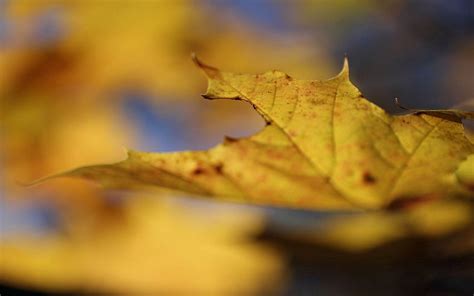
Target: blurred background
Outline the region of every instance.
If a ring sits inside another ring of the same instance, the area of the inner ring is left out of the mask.
[[[225,135],[235,137],[250,135],[264,126],[263,120],[245,103],[233,101],[206,101],[199,96],[206,90],[206,80],[190,60],[193,51],[205,62],[224,70],[251,73],[278,69],[297,79],[328,79],[339,71],[345,54],[349,57],[352,80],[369,99],[391,112],[398,112],[392,101],[397,96],[404,105],[414,108],[449,108],[469,102],[474,96],[474,2],[469,0],[390,0],[386,1],[364,0],[280,0],[202,0],[111,1],[99,0],[0,0],[0,228],[0,290],[27,295],[58,292],[72,295],[96,292],[116,293],[200,291],[204,294],[302,294],[317,290],[324,295],[346,295],[350,286],[352,294],[368,295],[366,283],[356,283],[329,261],[322,264],[329,272],[324,275],[307,262],[321,264],[321,258],[340,258],[345,262],[363,262],[367,257],[343,255],[324,249],[301,249],[268,234],[268,229],[297,227],[309,221],[315,225],[335,214],[297,212],[192,200],[167,192],[159,194],[104,192],[92,184],[80,180],[58,179],[29,189],[18,185],[46,175],[82,165],[120,161],[126,156],[123,147],[148,151],[207,149],[219,143]],[[394,267],[379,277],[385,295],[425,291],[446,295],[454,291],[472,293],[472,277],[427,275],[422,281],[405,279],[426,267],[423,262],[412,266],[375,260],[373,265],[363,267],[363,275],[371,275],[375,269]],[[309,260],[306,254],[317,252],[320,257]],[[407,258],[397,249],[393,258]],[[374,295],[381,291],[371,286]]]

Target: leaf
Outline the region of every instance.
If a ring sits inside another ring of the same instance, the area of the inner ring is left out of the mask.
[[[9,77],[22,68],[24,63],[32,60],[37,71],[50,70],[46,73],[33,73],[31,79],[43,88],[64,88],[63,93],[69,96],[80,96],[82,100],[103,100],[109,89],[123,88],[142,89],[152,93],[162,101],[170,100],[175,102],[176,98],[189,99],[202,85],[198,79],[187,78],[187,83],[183,84],[182,79],[192,68],[186,58],[192,49],[199,48],[204,55],[227,64],[240,65],[256,70],[277,62],[283,67],[307,76],[325,72],[328,67],[326,55],[307,41],[283,42],[282,39],[290,39],[288,33],[277,39],[267,35],[263,39],[251,25],[233,22],[226,18],[221,19],[215,15],[211,16],[205,5],[194,5],[193,1],[183,0],[178,5],[157,1],[133,2],[135,1],[109,2],[44,0],[39,2],[19,0],[6,4],[6,13],[12,20],[24,20],[28,15],[31,21],[20,23],[12,34],[16,38],[22,35],[19,28],[31,27],[37,14],[55,11],[60,19],[58,30],[64,30],[56,43],[46,50],[40,46],[29,48],[24,53],[16,47],[6,52],[5,59],[0,58],[11,70],[0,77],[0,94],[14,85]],[[317,61],[317,67],[304,63],[304,59]],[[32,30],[23,35],[30,36],[37,32]],[[275,48],[284,46],[286,50],[275,50]],[[107,67],[97,67],[98,64],[107,64]],[[198,26],[200,30],[188,30]],[[14,39],[17,43],[26,42]]]
[[[413,114],[392,116],[363,97],[360,91],[349,81],[349,67],[346,59],[342,70],[336,77],[323,81],[295,80],[283,72],[273,71],[255,75],[224,72],[204,64],[194,57],[196,63],[208,77],[208,91],[202,96],[208,99],[229,99],[242,100],[251,104],[268,124],[260,133],[247,138],[238,139],[226,138],[223,143],[207,151],[190,151],[170,153],[148,153],[129,151],[127,160],[114,164],[85,167],[70,171],[62,175],[83,177],[97,181],[108,187],[128,188],[132,187],[157,186],[230,200],[259,204],[316,209],[353,208],[379,208],[388,206],[397,199],[433,195],[438,197],[453,195],[470,195],[467,189],[456,181],[454,174],[460,163],[474,152],[474,145],[466,138],[459,114],[451,111],[423,111]]]
[[[280,287],[274,283],[281,282],[283,265],[277,252],[270,247],[251,242],[247,237],[259,232],[262,225],[261,217],[254,212],[233,209],[208,211],[201,212],[170,203],[159,202],[153,197],[133,196],[121,214],[108,221],[102,221],[103,225],[91,225],[85,226],[83,221],[76,221],[79,227],[71,231],[45,235],[39,238],[25,237],[3,238],[0,247],[2,262],[0,270],[1,283],[42,290],[49,293],[80,291],[85,294],[129,294],[133,295],[184,294],[193,293],[209,295],[246,294],[263,294],[259,289],[265,289],[267,294]]]
[[[433,247],[450,241],[455,237],[460,238],[463,245],[471,251],[473,250],[465,233],[474,227],[473,215],[474,207],[464,200],[444,199],[428,203],[424,203],[420,206],[413,205],[401,211],[387,210],[374,211],[356,214],[352,213],[331,216],[322,222],[316,223],[302,219],[299,223],[294,222],[279,228],[272,230],[272,236],[312,246],[328,246],[332,248],[355,253],[363,252],[405,240],[415,238]]]
[[[35,178],[38,174],[42,174],[63,168],[66,162],[69,166],[78,166],[97,162],[101,160],[116,161],[123,158],[123,153],[117,147],[133,144],[133,129],[131,123],[118,115],[119,108],[105,104],[96,104],[95,107],[76,104],[74,108],[70,108],[72,102],[61,100],[57,100],[39,95],[19,96],[12,102],[5,102],[6,109],[0,111],[2,142],[2,151],[5,156],[3,164],[4,170],[2,189],[5,197],[10,200],[19,199],[53,199],[69,205],[75,209],[80,207],[89,208],[105,202],[101,197],[104,193],[82,180],[58,180],[32,190],[26,190],[17,185],[19,181]]]
[[[474,192],[474,155],[470,155],[467,160],[461,163],[459,167],[456,172],[456,176],[459,182],[462,184],[472,192]]]
[[[405,110],[413,112],[416,114],[426,114],[431,115],[436,117],[440,117],[453,118],[455,121],[461,119],[469,119],[473,120],[474,118],[474,112],[458,110],[457,109],[435,110],[426,110],[410,109],[405,107],[401,105],[398,98],[395,98],[395,101],[396,105]]]

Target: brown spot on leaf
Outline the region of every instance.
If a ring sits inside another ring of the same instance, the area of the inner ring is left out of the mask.
[[[193,175],[200,175],[205,173],[205,170],[202,168],[199,167],[195,168],[192,172]]]
[[[364,172],[363,176],[362,179],[363,177],[363,182],[368,185],[370,185],[376,183],[376,178],[369,172]]]
[[[214,167],[215,171],[219,174],[222,174],[223,172],[223,164],[221,163],[217,163],[219,164],[215,164]]]

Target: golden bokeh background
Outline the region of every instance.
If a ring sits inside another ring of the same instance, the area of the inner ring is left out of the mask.
[[[173,192],[127,193],[104,191],[92,184],[79,180],[59,179],[34,187],[20,185],[52,173],[87,164],[113,162],[125,158],[124,148],[152,151],[206,149],[220,142],[225,135],[236,137],[252,134],[264,125],[249,105],[232,101],[206,101],[199,96],[206,89],[206,81],[190,60],[193,51],[206,62],[225,70],[249,73],[277,69],[299,79],[326,79],[338,72],[345,54],[351,64],[351,78],[367,97],[393,112],[397,111],[391,100],[397,96],[409,107],[442,108],[461,104],[473,99],[474,24],[473,7],[471,1],[405,1],[299,0],[295,1],[167,0],[112,1],[100,0],[0,0],[0,85],[1,201],[0,287],[12,293],[55,292],[74,293],[189,293],[225,295],[289,293],[297,291],[312,291],[311,279],[280,244],[261,239],[266,228],[284,229],[307,219],[293,218],[309,214],[191,200]],[[371,247],[385,241],[405,237],[390,219],[361,218],[359,230],[379,220],[389,225],[352,238],[346,234],[359,231],[336,226],[328,240],[346,249]],[[455,218],[445,220],[454,225],[470,214],[452,205]],[[343,291],[328,278],[319,286],[322,292]],[[333,214],[318,213],[309,219],[324,220]],[[313,231],[304,234],[306,243],[314,235]]]

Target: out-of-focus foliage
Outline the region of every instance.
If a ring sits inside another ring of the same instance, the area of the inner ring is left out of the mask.
[[[301,229],[292,228],[282,232],[279,236],[290,238],[297,241],[308,243],[315,246],[320,245],[327,246],[348,252],[361,253],[405,239],[412,238],[420,238],[434,245],[440,243],[435,240],[460,232],[460,239],[467,234],[465,230],[473,227],[473,216],[474,210],[468,202],[456,200],[450,200],[432,201],[428,196],[418,200],[405,203],[402,208],[371,212],[362,214],[354,214],[330,218],[325,221],[323,225],[313,226],[309,223]],[[465,253],[473,251],[471,246],[464,244],[462,250],[449,250],[454,253]]]
[[[456,175],[459,181],[459,182],[472,191],[474,190],[474,155],[471,154],[468,158],[467,160],[462,163],[461,164],[456,172]]]
[[[187,59],[191,52],[198,52],[202,55],[222,64],[257,71],[276,65],[280,68],[304,77],[327,71],[328,66],[324,61],[324,54],[314,47],[309,47],[307,41],[288,38],[260,40],[251,28],[224,16],[210,15],[205,9],[205,5],[186,1],[176,3],[164,1],[148,1],[144,2],[122,1],[119,6],[116,2],[72,1],[40,1],[41,5],[35,4],[30,1],[13,1],[11,9],[11,15],[22,15],[40,11],[45,8],[54,9],[61,14],[60,22],[64,27],[64,37],[60,36],[54,45],[55,51],[52,55],[43,57],[48,61],[61,61],[71,66],[61,76],[66,86],[81,85],[81,93],[88,90],[93,93],[87,99],[96,99],[96,92],[109,90],[115,87],[140,87],[157,92],[164,98],[169,98],[193,96],[202,84],[200,80],[189,75],[194,69]],[[313,67],[306,63],[309,60],[317,66]]]
[[[131,1],[112,2],[78,1],[8,1],[5,6],[5,17],[10,21],[0,54],[1,69],[9,69],[0,75],[0,99],[3,106],[1,113],[4,136],[7,173],[7,188],[15,181],[24,181],[68,166],[95,162],[99,159],[117,160],[122,152],[119,147],[132,146],[137,139],[132,136],[134,128],[121,107],[123,93],[134,91],[144,92],[151,101],[158,104],[179,100],[194,100],[202,84],[189,59],[190,52],[195,51],[224,64],[260,70],[273,63],[291,72],[305,76],[325,72],[328,67],[324,61],[323,55],[303,40],[269,38],[262,40],[248,27],[222,17],[212,17],[203,5],[186,1],[175,3],[160,1],[135,2]],[[226,117],[225,121],[220,120],[223,126],[238,125],[234,113],[223,106],[212,110],[194,107],[193,115],[207,127],[207,122]],[[255,120],[249,120],[248,125],[256,124]]]
[[[2,262],[0,274],[1,281],[50,292],[117,293],[121,294],[164,293],[219,294],[254,294],[269,293],[283,287],[277,284],[282,280],[282,264],[276,252],[268,247],[249,242],[247,236],[257,233],[262,226],[262,219],[248,211],[220,210],[211,214],[188,209],[169,203],[157,202],[155,198],[134,196],[134,200],[129,202],[127,207],[92,227],[85,228],[81,225],[76,229],[62,235],[50,235],[37,240],[26,237],[15,237],[1,244],[0,251]]]
[[[471,196],[472,192],[463,180],[471,174],[472,162],[466,160],[468,169],[456,170],[474,151],[474,145],[465,135],[461,119],[473,117],[474,113],[455,110],[426,110],[407,115],[391,116],[382,109],[364,98],[359,90],[350,82],[347,61],[340,75],[325,81],[295,80],[283,72],[273,71],[255,75],[224,72],[203,64],[196,59],[196,63],[206,74],[209,84],[207,92],[203,96],[208,99],[239,99],[251,104],[267,123],[266,127],[256,135],[241,139],[228,139],[222,144],[207,151],[164,153],[151,153],[129,152],[128,159],[116,164],[85,167],[67,172],[65,176],[77,176],[98,181],[106,186],[117,188],[159,186],[202,195],[214,196],[251,203],[291,207],[332,209],[361,208],[375,209],[388,207],[392,204],[429,195],[436,199],[457,196]]]
[[[98,161],[104,157],[110,160],[119,159],[123,156],[120,147],[132,143],[130,133],[131,128],[124,121],[117,117],[117,109],[98,103],[94,109],[87,106],[77,104],[74,108],[70,108],[71,104],[65,101],[49,102],[33,95],[10,102],[5,103],[5,112],[2,116],[2,139],[5,156],[4,164],[7,189],[10,197],[25,193],[25,189],[19,189],[15,185],[52,169],[64,169],[64,163],[75,165]],[[61,181],[41,189],[55,191],[73,203],[85,204],[80,202],[82,198],[87,199],[96,198],[89,195],[93,190],[89,185],[85,187],[83,183]],[[63,196],[67,193],[67,197]]]

